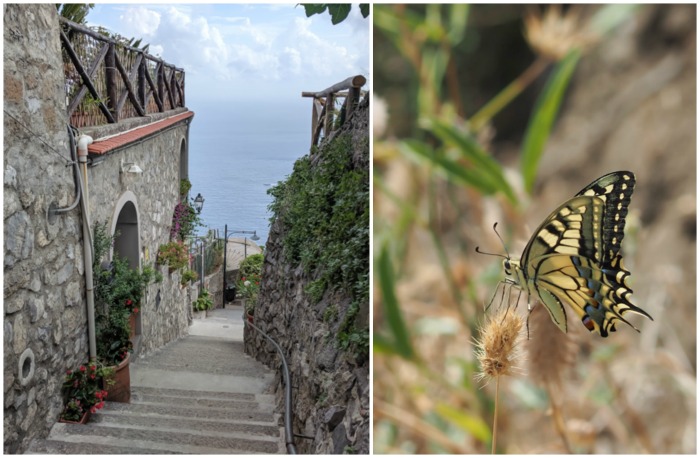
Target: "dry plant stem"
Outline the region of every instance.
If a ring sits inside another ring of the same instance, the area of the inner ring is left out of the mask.
[[[561,439],[566,450],[569,454],[573,453],[568,438],[565,423],[561,411],[560,404],[556,399],[554,390],[551,384],[547,382],[546,387],[549,395],[552,411],[552,416],[555,428]]]
[[[494,407],[494,414],[492,434],[492,442],[491,453],[494,454],[496,453],[497,436],[498,427],[497,429],[498,421],[498,408],[500,380],[500,376],[496,376],[496,389]]]
[[[517,78],[492,99],[473,116],[469,120],[473,131],[478,131],[496,114],[500,111],[517,96],[542,73],[549,63],[549,60],[540,56]]]
[[[403,425],[411,430],[417,435],[436,443],[455,454],[463,454],[468,452],[464,446],[456,443],[437,428],[427,423],[415,415],[409,412],[375,398],[374,403],[374,411],[375,419],[383,417],[389,418],[399,424]]]

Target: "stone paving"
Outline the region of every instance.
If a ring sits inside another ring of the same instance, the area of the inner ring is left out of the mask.
[[[132,392],[131,404],[108,403],[85,425],[56,423],[47,439],[34,441],[27,454],[182,454],[285,453],[283,435],[270,386],[274,379],[274,373],[243,353],[243,333],[242,306],[229,306],[225,309],[210,310],[208,318],[194,320],[190,328],[190,335],[168,345],[146,357],[136,359],[130,364]]]

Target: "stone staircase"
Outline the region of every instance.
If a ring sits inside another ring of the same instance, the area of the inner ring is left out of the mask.
[[[132,393],[131,403],[108,403],[85,425],[56,423],[46,439],[34,441],[27,454],[224,454],[285,453],[283,431],[278,424],[279,414],[275,413],[274,396],[268,393],[275,374],[243,353],[241,310],[215,310],[208,319],[194,320],[189,336],[173,343],[144,358],[138,358],[130,365]]]

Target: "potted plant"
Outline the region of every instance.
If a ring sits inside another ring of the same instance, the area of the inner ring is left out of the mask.
[[[205,315],[207,310],[211,309],[213,306],[213,301],[209,294],[209,293],[206,289],[202,289],[197,299],[193,303],[193,308],[194,312],[201,315]],[[203,313],[197,313],[201,311]]]
[[[186,268],[183,272],[181,278],[181,286],[185,286],[191,281],[196,281],[199,277],[199,275],[193,270]]]
[[[107,313],[100,314],[96,321],[97,349],[98,357],[113,368],[114,375],[107,380],[114,385],[110,390],[108,400],[118,402],[130,402],[130,384],[129,355],[133,349],[133,345],[130,339],[130,317],[133,313],[125,307],[112,306]]]
[[[115,256],[111,263],[99,264],[100,259],[108,252],[114,238],[107,235],[106,226],[96,224],[94,230],[94,261],[93,276],[95,280],[96,332],[97,356],[104,364],[113,367],[113,375],[108,382],[115,384],[109,391],[109,401],[130,402],[129,353],[134,349],[131,339],[135,334],[135,317],[141,310],[141,303],[146,285],[160,277],[155,269],[145,268],[142,271],[131,269],[126,259]]]
[[[172,272],[188,265],[189,259],[189,253],[187,248],[182,242],[176,241],[172,241],[165,244],[160,245],[158,252],[157,261],[158,265],[168,265],[170,272]]]
[[[112,371],[108,368],[96,363],[82,364],[76,371],[68,370],[66,373],[65,381],[63,386],[67,400],[60,417],[59,421],[67,423],[76,423],[85,424],[89,419],[90,415],[103,407],[108,392],[100,387],[100,383],[105,377],[109,377]]]
[[[237,284],[236,288],[243,299],[243,304],[246,315],[249,322],[253,322],[254,311],[260,287],[260,276],[257,274],[253,274],[249,277],[242,277]]]

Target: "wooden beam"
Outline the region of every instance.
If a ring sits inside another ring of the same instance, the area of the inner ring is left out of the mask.
[[[115,120],[112,114],[102,101],[90,78],[85,71],[77,55],[73,49],[69,40],[63,31],[64,30],[60,30],[60,38],[64,45],[64,49],[68,55],[83,81],[83,84],[98,102],[98,107],[105,116],[109,123],[115,123]]]
[[[158,89],[150,74],[150,70],[149,72],[147,67],[145,73],[147,82],[148,82],[150,87],[156,103],[160,112],[164,111],[163,107],[163,103],[158,94]],[[156,73],[158,68],[156,67]]]
[[[134,69],[138,69],[138,59],[135,65],[132,69],[132,75],[128,75],[116,55],[115,56],[115,65],[125,85],[126,92],[120,99],[118,106],[120,112],[127,96],[136,110],[139,116],[145,116],[145,111],[141,106],[133,90],[133,86],[131,84],[131,78],[133,77]]]
[[[358,88],[362,87],[366,82],[366,78],[361,75],[357,75],[348,78],[327,88],[322,91],[316,92],[302,92],[302,97],[325,97],[329,95],[337,92],[355,87]]]
[[[86,73],[89,79],[91,80],[95,73],[99,65],[106,54],[110,45],[106,42],[100,51],[93,61],[91,66]],[[71,116],[82,100],[85,94],[88,90],[86,86],[82,84],[78,92],[71,101],[68,110],[68,116]],[[71,46],[71,50],[73,49],[69,41],[69,46]]]

